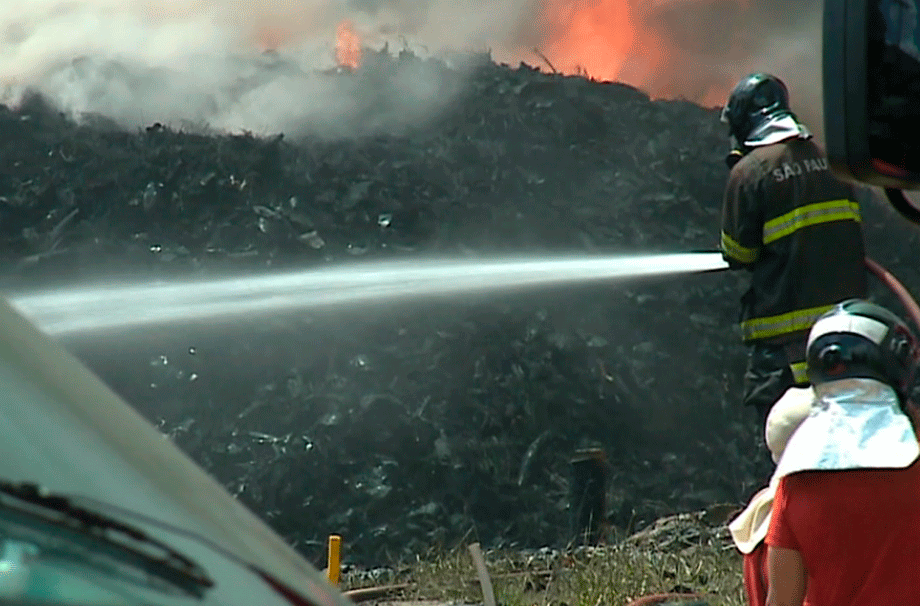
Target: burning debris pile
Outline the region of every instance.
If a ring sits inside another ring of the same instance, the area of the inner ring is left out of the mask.
[[[343,533],[351,562],[382,563],[471,537],[493,546],[564,544],[573,538],[569,522],[569,459],[580,448],[600,447],[606,452],[609,476],[607,507],[612,527],[632,531],[660,515],[745,499],[765,473],[752,416],[737,406],[745,355],[734,329],[740,277],[723,274],[528,293],[320,313],[74,341],[70,346],[92,369],[306,555],[319,562],[327,533]],[[35,96],[18,109],[0,108],[0,232],[7,290],[110,276],[223,276],[387,257],[439,256],[470,259],[492,253],[673,252],[713,248],[717,240],[725,142],[717,113],[683,101],[653,101],[634,88],[482,62],[462,78],[440,62],[364,55],[354,78],[374,79],[384,88],[409,69],[435,70],[461,93],[433,119],[398,132],[332,140],[309,134],[296,137],[184,133],[153,124],[141,132],[125,132],[99,116],[76,125]],[[875,258],[911,285],[920,284],[910,260],[897,257],[918,243],[888,212],[870,204],[864,212]],[[365,106],[367,125],[387,107]]]

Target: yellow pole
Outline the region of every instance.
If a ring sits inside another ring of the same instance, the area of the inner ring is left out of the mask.
[[[330,535],[328,541],[328,579],[331,584],[338,585],[340,580],[341,548],[341,536],[337,535]]]

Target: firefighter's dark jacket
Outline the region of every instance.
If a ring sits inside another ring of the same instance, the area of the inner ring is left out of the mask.
[[[750,269],[752,276],[750,288],[742,297],[741,324],[742,337],[746,342],[785,343],[804,340],[816,319],[836,303],[849,298],[866,296],[867,282],[860,210],[853,187],[832,177],[825,153],[811,139],[792,138],[775,144],[756,147],[732,168],[725,193],[722,216],[721,251],[731,267]]]

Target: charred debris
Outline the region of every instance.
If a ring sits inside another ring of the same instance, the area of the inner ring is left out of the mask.
[[[733,327],[742,277],[725,273],[474,299],[441,300],[389,308],[241,321],[210,330],[195,327],[72,342],[69,346],[110,385],[309,558],[321,563],[327,533],[343,534],[346,562],[377,564],[408,558],[430,547],[475,539],[493,547],[563,545],[572,540],[570,494],[572,453],[584,448],[602,448],[607,462],[606,520],[612,531],[636,531],[660,516],[726,502],[741,503],[756,489],[766,469],[752,414],[738,407],[745,352]],[[17,108],[0,107],[0,238],[6,290],[113,275],[186,276],[231,275],[387,257],[622,252],[682,252],[716,247],[726,141],[716,111],[679,100],[653,100],[633,87],[498,65],[483,57],[461,73],[439,61],[378,53],[355,73],[329,74],[329,78],[352,78],[381,93],[350,118],[353,137],[306,132],[282,135],[225,134],[153,124],[142,130],[125,129],[99,116],[71,120],[36,95]],[[883,206],[869,200],[863,214],[872,255],[917,292],[916,235]],[[424,121],[387,129],[388,94],[406,70],[434,70],[451,95]]]

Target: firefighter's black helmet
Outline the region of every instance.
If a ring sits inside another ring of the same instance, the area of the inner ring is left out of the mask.
[[[778,77],[764,73],[754,73],[739,81],[731,92],[721,115],[722,122],[729,124],[729,133],[742,145],[754,129],[769,119],[782,114],[791,114],[787,87]]]
[[[903,403],[912,393],[917,376],[918,356],[920,352],[917,339],[905,322],[892,312],[878,305],[856,298],[840,303],[817,320],[810,332],[806,354],[809,380],[815,385],[846,378],[866,378],[878,380],[893,387]]]

